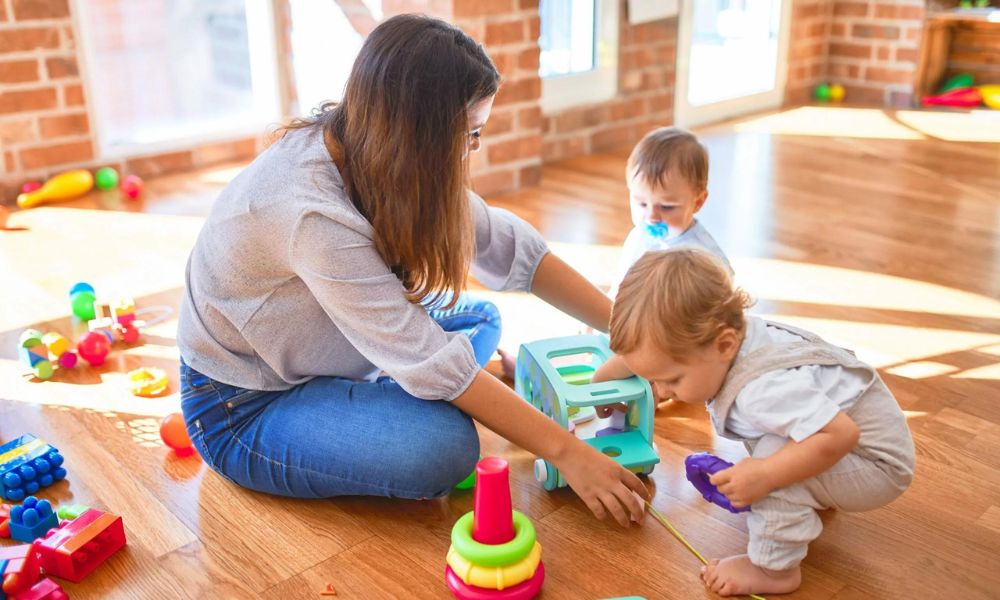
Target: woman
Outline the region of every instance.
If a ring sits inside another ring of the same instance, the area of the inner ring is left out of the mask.
[[[607,331],[611,305],[602,293],[550,252],[537,232],[509,212],[493,209],[465,188],[468,152],[476,151],[499,84],[499,74],[481,46],[455,27],[428,17],[406,15],[390,18],[372,31],[356,59],[342,102],[294,126],[229,184],[213,207],[190,257],[179,325],[183,414],[196,448],[212,468],[235,483],[259,491],[297,497],[368,495],[421,498],[443,495],[472,470],[480,449],[472,418],[529,451],[550,460],[599,519],[609,513],[625,526],[642,511],[632,491],[648,496],[637,477],[558,426],[481,368],[497,347],[500,320],[493,305],[459,297],[469,270],[491,288],[531,292],[598,329]]]

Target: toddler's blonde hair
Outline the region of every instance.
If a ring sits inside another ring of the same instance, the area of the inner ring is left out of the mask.
[[[667,250],[647,252],[629,270],[621,285],[613,307],[610,325],[610,347],[617,354],[633,352],[645,341],[651,342],[655,348],[676,359],[681,359],[692,351],[712,343],[725,328],[732,328],[741,336],[746,328],[744,312],[753,302],[746,292],[734,286],[728,271],[716,258],[707,252],[696,248],[679,248]]]

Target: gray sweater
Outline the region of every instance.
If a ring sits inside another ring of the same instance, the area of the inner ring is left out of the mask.
[[[292,131],[265,151],[222,191],[199,235],[187,265],[185,294],[181,305],[177,340],[182,358],[192,368],[220,382],[249,389],[284,390],[319,376],[337,376],[355,380],[373,380],[382,369],[418,398],[452,400],[466,389],[479,370],[469,341],[464,335],[445,333],[420,305],[407,302],[402,284],[378,254],[373,243],[374,230],[348,199],[340,174],[328,154],[318,128]],[[472,273],[490,289],[529,291],[536,267],[549,249],[537,231],[508,211],[488,207],[481,197],[468,193],[475,224],[476,250]]]

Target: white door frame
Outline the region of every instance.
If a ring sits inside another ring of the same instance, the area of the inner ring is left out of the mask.
[[[674,121],[676,125],[688,128],[729,119],[749,113],[762,111],[779,107],[782,103],[787,77],[788,66],[787,62],[792,0],[781,0],[781,21],[778,38],[778,50],[774,90],[730,99],[711,104],[699,106],[691,106],[687,100],[691,41],[692,40],[693,4],[699,0],[688,0],[681,3],[679,22],[675,91]]]

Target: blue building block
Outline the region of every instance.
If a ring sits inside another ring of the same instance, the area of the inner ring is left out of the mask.
[[[0,559],[0,583],[2,583],[8,562],[10,562],[6,559]],[[6,600],[6,595],[3,590],[2,585],[0,585],[0,600]]]
[[[31,543],[36,539],[42,537],[50,530],[58,526],[58,518],[48,500],[39,500],[33,496],[29,496],[24,501],[22,505],[16,506],[10,510],[9,523],[11,538],[22,542]]]
[[[28,496],[66,477],[66,471],[62,466],[64,459],[57,449],[31,434],[25,434],[0,447],[0,498],[15,501],[21,501]]]

